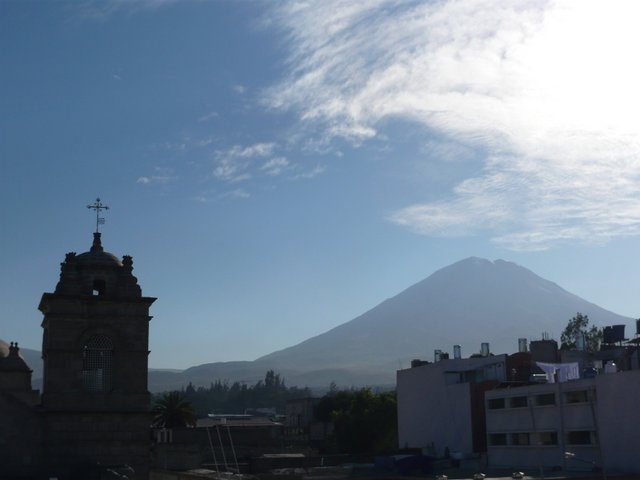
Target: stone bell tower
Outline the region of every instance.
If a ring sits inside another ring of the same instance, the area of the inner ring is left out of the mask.
[[[99,466],[131,466],[135,471],[135,479],[148,478],[150,459],[150,397],[147,387],[149,309],[155,298],[142,296],[136,277],[132,275],[133,263],[131,256],[117,257],[103,250],[100,233],[96,230],[90,251],[80,254],[68,253],[61,267],[60,279],[53,293],[43,294],[39,307],[42,313],[44,376],[42,400],[46,434],[45,459],[49,471],[61,478],[80,478],[86,472]]]

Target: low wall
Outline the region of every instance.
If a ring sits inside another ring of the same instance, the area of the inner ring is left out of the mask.
[[[150,473],[149,480],[201,480],[204,478],[217,478],[213,475],[206,475],[193,473],[183,472],[178,472],[166,470],[159,470],[151,470]]]

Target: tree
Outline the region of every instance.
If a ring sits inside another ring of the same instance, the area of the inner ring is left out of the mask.
[[[376,394],[367,389],[344,391],[330,393],[321,399],[315,410],[316,418],[324,421],[331,420],[334,429],[330,439],[335,450],[342,453],[370,453],[377,454],[394,450],[397,445],[397,408],[395,392],[388,392]]]
[[[153,426],[169,428],[177,428],[196,425],[196,419],[195,412],[191,403],[185,400],[181,393],[176,391],[163,394],[156,402],[152,410],[154,415],[153,420]]]
[[[561,349],[572,349],[576,348],[578,339],[582,335],[584,339],[584,347],[587,352],[593,352],[597,351],[602,340],[603,334],[603,330],[593,325],[589,328],[589,320],[588,316],[577,312],[575,316],[569,320],[567,325],[561,335]]]
[[[288,399],[300,398],[309,396],[310,392],[307,388],[287,387],[284,378],[273,370],[269,370],[265,375],[264,380],[260,380],[253,386],[238,382],[231,383],[218,379],[207,387],[190,384],[181,391],[184,400],[192,405],[197,417],[203,417],[211,413],[243,413],[249,408],[276,408],[277,412],[284,413]]]

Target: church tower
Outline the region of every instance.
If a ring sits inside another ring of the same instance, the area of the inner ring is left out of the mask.
[[[147,386],[149,309],[155,298],[144,297],[133,273],[133,262],[130,256],[119,258],[103,250],[100,234],[96,229],[90,251],[80,254],[69,252],[61,266],[60,279],[53,293],[44,293],[39,306],[42,313],[44,377],[42,400],[46,433],[45,461],[49,471],[57,474],[59,478],[81,478],[83,470],[103,466],[117,466],[128,465],[134,469],[136,479],[148,478],[150,458],[150,396]]]

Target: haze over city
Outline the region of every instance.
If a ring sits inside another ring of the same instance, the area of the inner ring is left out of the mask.
[[[640,35],[635,24],[640,8],[635,2],[373,2],[206,2],[149,1],[0,2],[0,123],[0,217],[2,224],[0,272],[0,337],[39,350],[42,314],[36,309],[42,293],[54,291],[65,252],[89,250],[96,215],[85,207],[99,196],[110,208],[101,229],[104,249],[118,255],[130,254],[145,295],[154,296],[150,366],[180,368],[212,361],[250,360],[304,340],[350,320],[440,268],[470,256],[510,260],[613,312],[636,319],[640,314],[636,279],[640,224],[639,68],[634,58]]]

